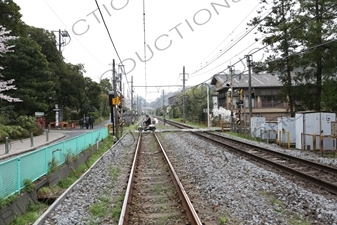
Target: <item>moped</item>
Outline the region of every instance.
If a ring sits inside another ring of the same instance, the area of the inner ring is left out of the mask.
[[[148,126],[147,127],[144,121],[141,126],[140,124],[139,127],[136,129],[140,132],[145,131],[153,131],[153,133],[156,129],[155,125],[153,124],[151,124]]]

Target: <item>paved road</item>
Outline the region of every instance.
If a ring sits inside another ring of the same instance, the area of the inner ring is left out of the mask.
[[[16,140],[11,142],[11,146],[9,151],[10,152],[6,153],[5,148],[5,144],[0,144],[0,162],[5,160],[19,155],[42,147],[47,146],[52,143],[57,141],[64,140],[80,135],[86,132],[90,132],[93,130],[87,129],[80,129],[78,126],[74,129],[70,128],[66,129],[52,129],[47,133],[45,132],[41,135],[33,137],[33,139],[29,138],[21,140]],[[107,120],[94,126],[94,129],[99,129],[103,127],[111,121]]]

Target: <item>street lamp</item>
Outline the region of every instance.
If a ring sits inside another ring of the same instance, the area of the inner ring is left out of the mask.
[[[55,119],[56,127],[57,125],[58,127],[60,119],[62,122],[63,118],[63,107],[60,103],[60,105],[56,104],[55,107]],[[61,37],[70,37],[69,33],[65,30],[61,31],[61,29],[57,30],[59,31],[52,31],[54,32],[58,32],[58,39],[59,37],[58,45],[58,49],[62,56],[62,52],[61,50],[62,44],[66,43],[64,42],[62,42]]]

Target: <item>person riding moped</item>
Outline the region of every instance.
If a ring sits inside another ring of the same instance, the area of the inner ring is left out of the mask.
[[[146,114],[145,119],[145,121],[144,122],[147,128],[151,123],[151,119],[148,114],[147,116]]]

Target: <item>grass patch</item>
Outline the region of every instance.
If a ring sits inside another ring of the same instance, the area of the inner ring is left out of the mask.
[[[117,179],[119,176],[121,172],[121,169],[119,168],[114,168],[110,170],[110,174],[112,178],[114,181],[117,180]]]
[[[249,135],[245,134],[242,134],[234,132],[228,131],[230,132],[226,132],[226,134],[231,135],[237,137],[243,138],[249,140],[255,141],[259,141],[260,142],[259,138],[254,138]]]
[[[107,213],[107,203],[105,202],[98,202],[96,203],[95,203],[89,206],[89,210],[90,214],[94,216],[95,217],[103,218]]]
[[[52,194],[53,193],[50,187],[46,186],[42,187],[38,190],[37,194],[38,192],[38,196],[48,196]]]
[[[78,180],[78,179],[88,168],[87,164],[90,166],[107,151],[110,149],[113,144],[113,138],[110,134],[108,137],[103,140],[99,148],[96,153],[92,155],[86,163],[80,166],[75,170],[66,178],[60,181],[58,185],[54,186],[51,188],[45,187],[41,188],[41,192],[50,193],[56,193],[65,189],[69,188],[72,184]],[[33,224],[43,213],[48,207],[48,206],[41,203],[36,204],[30,203],[25,214],[15,218],[10,224],[13,225],[22,225]],[[90,210],[94,215],[101,216],[102,212],[106,214],[108,207],[109,203],[106,202],[107,198],[100,198],[100,202],[97,203],[91,206],[92,207]],[[4,200],[0,199],[0,210],[6,206],[16,201],[18,194],[9,197]],[[49,173],[57,170],[57,163],[54,157],[50,163],[49,161]],[[27,181],[27,186],[31,186],[30,182]],[[90,149],[88,147],[85,151]]]
[[[224,216],[222,216],[219,221],[220,225],[225,225],[226,224],[228,220],[228,216],[226,215]]]
[[[190,125],[196,127],[203,128],[207,127],[206,124],[200,123],[194,123],[190,121],[186,120],[185,123],[185,124]],[[179,123],[183,123],[182,120],[183,122],[183,118],[176,118],[172,119],[169,120],[171,120]]]
[[[164,216],[166,217],[161,217],[158,222],[158,224],[163,225],[167,224],[167,222],[169,218],[168,216]]]
[[[111,212],[111,215],[114,221],[118,222],[121,212],[124,199],[124,195],[123,195],[119,197],[118,197],[115,202],[115,205]]]
[[[32,193],[30,192],[34,191],[34,184],[31,180],[27,179],[26,179],[22,182],[24,183],[24,187],[23,190],[29,193]]]
[[[156,185],[154,189],[151,191],[153,191],[157,194],[159,194],[163,191],[163,187],[160,185]]]
[[[293,217],[290,221],[290,224],[295,225],[310,225],[313,223],[310,221],[304,220],[303,222],[303,218],[302,218],[298,215],[294,215],[294,219]]]
[[[308,219],[303,218],[298,214],[292,212],[288,210],[281,200],[280,200],[271,193],[266,191],[260,191],[260,194],[265,197],[268,202],[270,203],[274,210],[276,212],[283,215],[288,218],[289,218],[289,222],[294,225],[307,225],[311,224],[311,221],[307,220]]]
[[[58,165],[57,161],[55,157],[54,156],[50,162],[48,162],[49,169],[48,173],[50,174],[56,171],[57,171],[58,167]]]
[[[5,199],[0,198],[0,209],[1,211],[4,207],[13,203],[16,201],[19,195],[18,193],[13,195],[12,195]]]
[[[58,185],[60,188],[65,189],[69,188],[75,181],[76,183],[77,178],[78,180],[77,176],[68,176],[68,177],[60,181]]]
[[[69,163],[75,160],[76,160],[77,156],[71,153],[71,149],[67,149],[67,154],[65,156],[65,163]]]
[[[124,127],[123,130],[123,135],[126,133],[135,131],[136,129],[137,131],[138,125],[137,123],[134,124],[127,127]]]
[[[30,202],[27,207],[27,210],[25,214],[21,216],[17,217],[15,217],[13,221],[11,221],[10,225],[24,225],[31,224],[38,219],[43,212],[49,207],[41,203],[36,203]]]

